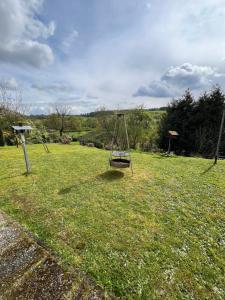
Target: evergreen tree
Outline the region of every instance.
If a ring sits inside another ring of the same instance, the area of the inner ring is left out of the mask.
[[[195,102],[190,90],[187,90],[181,98],[177,100],[173,100],[171,104],[167,107],[167,112],[162,122],[160,133],[160,146],[165,149],[169,148],[168,147],[168,131],[173,130],[178,131],[179,135],[178,141],[173,146],[171,150],[175,150],[177,153],[181,153],[183,151],[187,154],[193,150],[193,143],[194,139],[193,134],[194,129],[193,124],[193,117]]]
[[[185,154],[194,153],[198,153],[204,156],[211,157],[215,154],[215,152],[223,109],[224,109],[225,96],[219,86],[215,86],[209,93],[205,93],[199,97],[199,99],[195,102],[189,90],[187,90],[182,98],[174,101],[168,106],[167,111],[160,130],[160,145],[163,149],[167,149],[168,145],[168,130],[176,130],[179,134],[179,140],[174,150],[178,153],[184,152]],[[224,154],[225,152],[225,139],[222,140],[222,149],[224,145]]]
[[[0,128],[0,146],[4,146],[5,145],[5,141],[3,132]]]
[[[204,93],[199,99],[196,106],[195,111],[195,136],[196,144],[195,142],[196,147],[195,151],[206,156],[214,156],[215,152],[218,136],[222,114],[224,106],[225,96],[218,85],[212,89],[210,93]]]

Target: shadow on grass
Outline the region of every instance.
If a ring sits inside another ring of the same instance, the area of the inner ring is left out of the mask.
[[[215,165],[214,162],[213,164],[209,166],[206,170],[205,170],[199,175],[204,175],[210,171]]]
[[[97,176],[99,177],[99,178],[110,181],[116,180],[120,179],[124,177],[124,173],[120,171],[114,170],[111,170],[107,171]]]
[[[171,155],[170,155],[166,153],[161,153],[163,154],[160,154],[156,156],[154,156],[154,158],[159,159],[165,159],[172,158],[176,158],[179,156]]]
[[[61,195],[67,194],[71,192],[71,190],[76,186],[72,186],[59,190],[58,194]]]
[[[5,180],[14,178],[19,177],[23,177],[23,176],[27,177],[29,174],[28,175],[25,171],[25,173],[15,175],[3,177],[0,177],[0,180]]]

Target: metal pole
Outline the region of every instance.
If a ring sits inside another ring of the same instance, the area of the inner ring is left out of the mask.
[[[218,160],[220,146],[223,129],[225,116],[225,110],[223,110],[222,118],[221,121],[219,135],[217,145],[216,151],[214,164],[218,163],[217,162],[217,158]]]
[[[45,142],[41,141],[42,144],[44,149],[46,152],[46,153],[50,153],[50,152],[47,145],[46,146]]]
[[[126,135],[127,143],[128,150],[130,150],[129,140],[128,135],[127,125],[126,122],[125,115],[123,115],[125,128]]]
[[[29,164],[29,159],[26,146],[25,139],[24,135],[22,134],[20,134],[21,139],[22,143],[22,146],[24,154],[25,161],[27,173],[28,174],[31,172],[30,163]]]
[[[130,166],[132,174],[133,177],[133,169],[131,157],[130,151],[130,147],[128,133],[126,119],[124,114],[123,118],[124,116],[124,122],[126,135],[127,143],[128,150],[130,161]]]
[[[117,119],[118,121],[117,117],[115,123],[113,134],[113,135],[111,143],[111,148],[109,158],[108,171],[110,167],[110,162],[112,158],[113,148],[113,147],[115,140],[116,133],[117,123]]]

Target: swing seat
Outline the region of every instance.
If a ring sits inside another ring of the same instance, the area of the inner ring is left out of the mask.
[[[122,151],[113,151],[112,154],[112,156],[117,157],[125,157],[129,156],[129,153]]]
[[[111,167],[120,168],[129,168],[130,166],[130,160],[126,159],[119,158],[115,158],[110,160],[110,165]]]

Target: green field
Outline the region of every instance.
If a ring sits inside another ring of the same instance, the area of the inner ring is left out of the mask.
[[[73,265],[86,273],[107,290],[124,299],[225,299],[225,162],[219,161],[218,165],[213,166],[211,161],[198,158],[172,157],[165,157],[156,154],[138,153],[133,154],[134,177],[128,169],[123,173],[116,171],[107,172],[108,151],[74,145],[62,145],[50,144],[51,154],[46,154],[41,145],[28,145],[33,173],[27,177],[23,175],[24,165],[22,150],[14,147],[4,147],[0,149],[0,208],[24,225],[49,246],[58,253],[65,265]]]

